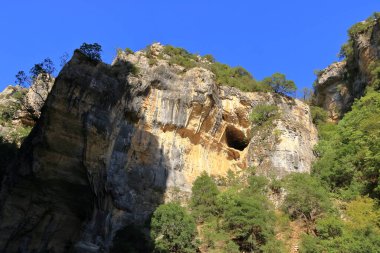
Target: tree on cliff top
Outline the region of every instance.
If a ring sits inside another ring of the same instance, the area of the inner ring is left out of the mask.
[[[288,94],[288,95],[293,92],[295,92],[297,88],[293,80],[287,80],[285,75],[279,72],[275,73],[269,77],[265,78],[262,82],[262,84],[267,85],[271,87],[275,93]]]
[[[100,52],[102,51],[101,47],[102,46],[97,43],[92,44],[84,43],[80,46],[79,50],[87,56],[92,60],[97,61],[101,61],[101,56]]]

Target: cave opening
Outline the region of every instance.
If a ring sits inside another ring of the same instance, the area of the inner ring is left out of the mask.
[[[226,129],[225,133],[226,135],[226,141],[228,146],[235,149],[242,151],[248,146],[249,141],[246,137],[243,132],[239,130],[232,126],[228,126]]]

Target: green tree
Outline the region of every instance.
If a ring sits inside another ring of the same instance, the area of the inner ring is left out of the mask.
[[[167,203],[159,206],[153,214],[151,222],[151,236],[155,244],[154,248],[155,252],[162,252],[166,253],[173,252],[183,253],[196,251],[196,244],[195,240],[196,232],[196,225],[194,220],[191,215],[189,215],[185,209],[178,204],[174,203]]]
[[[380,198],[380,97],[380,93],[373,91],[368,91],[366,95],[354,103],[351,111],[347,113],[337,126],[325,125],[319,127],[321,139],[316,148],[316,153],[320,158],[313,164],[313,172],[328,184],[333,191],[338,193],[343,197],[351,197],[358,193],[364,194],[369,194],[373,197]]]
[[[34,65],[30,70],[31,77],[34,79],[35,78],[42,74],[44,74],[49,77],[50,76],[54,73],[55,69],[55,67],[53,61],[49,58],[45,58],[42,62]]]
[[[92,44],[84,43],[80,46],[79,50],[91,59],[91,60],[96,61],[101,61],[101,56],[102,46],[97,43]]]
[[[220,218],[220,225],[225,232],[229,234],[231,239],[239,246],[240,251],[247,252],[284,252],[281,243],[277,242],[274,236],[275,217],[272,206],[269,201],[266,194],[267,190],[268,180],[264,177],[254,175],[254,168],[250,168],[245,179],[241,178],[240,187],[236,186],[229,187],[228,189],[220,193],[217,198],[217,202]],[[247,184],[241,183],[246,182]]]
[[[60,58],[60,67],[63,68],[68,61],[69,57],[69,55],[66,51]]]
[[[287,80],[285,75],[277,72],[278,73],[275,73],[271,76],[263,79],[262,83],[271,87],[275,93],[288,94],[288,95],[296,91],[297,88],[293,80]]]
[[[283,205],[284,211],[289,214],[291,218],[300,218],[304,221],[307,226],[309,234],[314,230],[314,226],[316,219],[320,217],[320,215],[330,210],[331,208],[331,203],[329,199],[328,193],[319,180],[305,173],[295,173],[288,175],[285,179],[285,188],[287,192]]]
[[[216,198],[219,193],[219,191],[213,179],[204,171],[194,182],[192,188],[192,193],[190,202],[191,204],[192,212],[198,221],[202,221],[206,219],[211,216],[216,215],[217,210],[216,209]]]
[[[15,78],[16,76],[16,82],[15,80],[16,85],[20,85],[22,87],[27,87],[29,81],[27,80],[29,80],[27,76],[24,71],[20,71],[16,74]]]
[[[223,227],[231,236],[237,245],[239,245],[240,250],[246,252],[260,252],[262,247],[267,244],[271,240],[275,240],[274,235],[274,227],[275,217],[272,211],[269,203],[264,195],[258,194],[253,194],[249,195],[230,192],[223,192],[219,198],[220,208],[222,211]]]

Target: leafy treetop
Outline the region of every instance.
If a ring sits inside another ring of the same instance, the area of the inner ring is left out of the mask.
[[[275,73],[269,77],[263,79],[262,83],[271,87],[275,93],[288,94],[288,95],[293,92],[295,92],[297,88],[293,80],[287,80],[285,75],[277,72],[278,73]]]
[[[101,61],[101,54],[100,54],[102,50],[101,45],[100,45],[97,43],[92,44],[84,43],[80,46],[79,50],[86,55],[92,60],[97,61]]]
[[[195,252],[195,247],[196,225],[194,219],[189,215],[185,209],[178,204],[174,203],[167,203],[159,206],[154,213],[151,222],[151,236],[155,244],[155,252],[171,252],[186,253]]]

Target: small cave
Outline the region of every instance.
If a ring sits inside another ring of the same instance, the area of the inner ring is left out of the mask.
[[[242,151],[248,146],[249,141],[241,130],[239,130],[232,126],[228,126],[225,131],[226,142],[229,147]]]

